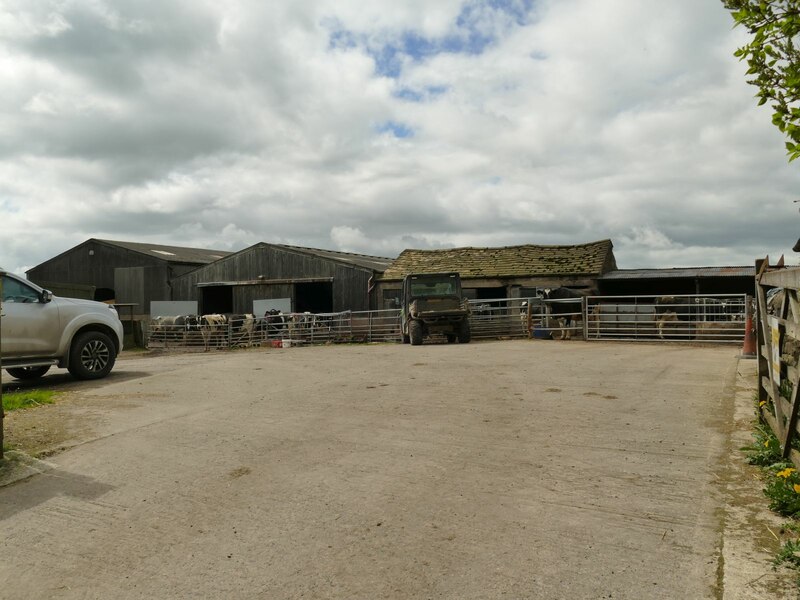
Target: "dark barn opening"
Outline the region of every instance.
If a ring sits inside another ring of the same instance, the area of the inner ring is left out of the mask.
[[[491,287],[487,288],[476,288],[476,299],[481,300],[495,299],[506,298],[507,294],[505,287]]]
[[[233,286],[202,286],[201,311],[202,314],[212,314],[216,313],[223,314],[229,314],[233,312]]]
[[[295,283],[295,312],[328,313],[333,312],[333,287],[332,282],[307,282],[303,283]]]
[[[96,288],[94,295],[94,300],[102,302],[114,300],[116,299],[115,292],[113,289],[105,288]]]

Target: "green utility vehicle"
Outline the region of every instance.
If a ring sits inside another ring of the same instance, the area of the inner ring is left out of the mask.
[[[434,334],[443,334],[449,343],[458,340],[461,344],[470,342],[469,303],[462,295],[460,276],[456,273],[417,273],[407,275],[403,282],[402,309],[402,331],[404,344],[421,345],[424,339]]]

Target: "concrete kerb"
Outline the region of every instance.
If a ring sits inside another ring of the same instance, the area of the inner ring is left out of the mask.
[[[18,451],[6,451],[4,460],[0,465],[0,488],[22,481],[35,475],[47,472],[55,469],[55,466],[44,461],[36,459]]]
[[[723,505],[719,576],[720,598],[727,600],[761,600],[766,597],[777,599],[797,599],[800,595],[796,582],[797,572],[785,568],[773,569],[772,561],[781,546],[776,535],[787,520],[769,510],[767,500],[764,495],[760,469],[748,464],[741,448],[753,442],[752,433],[755,416],[754,398],[757,388],[757,363],[742,357],[738,362],[734,391],[734,402],[727,457],[723,457],[722,473]]]

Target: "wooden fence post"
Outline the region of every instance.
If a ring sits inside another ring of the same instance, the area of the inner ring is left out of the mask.
[[[766,355],[767,369],[768,377],[766,377],[775,412],[775,433],[779,440],[784,439],[785,435],[783,409],[779,394],[779,389],[775,382],[773,369],[771,363],[773,354],[771,330],[767,316],[767,310],[766,295],[764,291],[764,286],[759,282],[757,285],[757,291],[759,310],[759,318],[760,328],[763,333],[764,343],[764,347],[762,353]],[[764,378],[760,378],[759,385],[764,386]]]

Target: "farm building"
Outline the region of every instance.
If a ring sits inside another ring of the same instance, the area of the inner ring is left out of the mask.
[[[755,284],[755,267],[738,266],[740,267],[709,267],[646,269],[623,269],[606,273],[598,279],[599,294],[607,296],[618,295],[667,295],[690,294],[754,294]]]
[[[393,308],[398,305],[404,275],[417,272],[460,272],[465,295],[471,299],[517,298],[533,296],[538,289],[564,286],[593,292],[597,292],[597,280],[605,274],[617,268],[611,240],[606,239],[590,243],[575,245],[525,245],[489,248],[477,248],[473,247],[431,250],[405,250],[377,280],[373,294],[373,308]]]
[[[134,314],[146,314],[151,300],[171,300],[171,282],[175,277],[229,255],[226,251],[96,239],[92,238],[26,271],[29,280],[58,294],[83,297],[103,301],[134,304]]]
[[[253,302],[268,302],[286,312],[307,312],[321,313],[369,309],[369,289],[373,279],[388,267],[392,259],[329,250],[308,248],[261,242],[173,280],[173,300],[198,301],[200,313],[238,313],[261,312]]]

